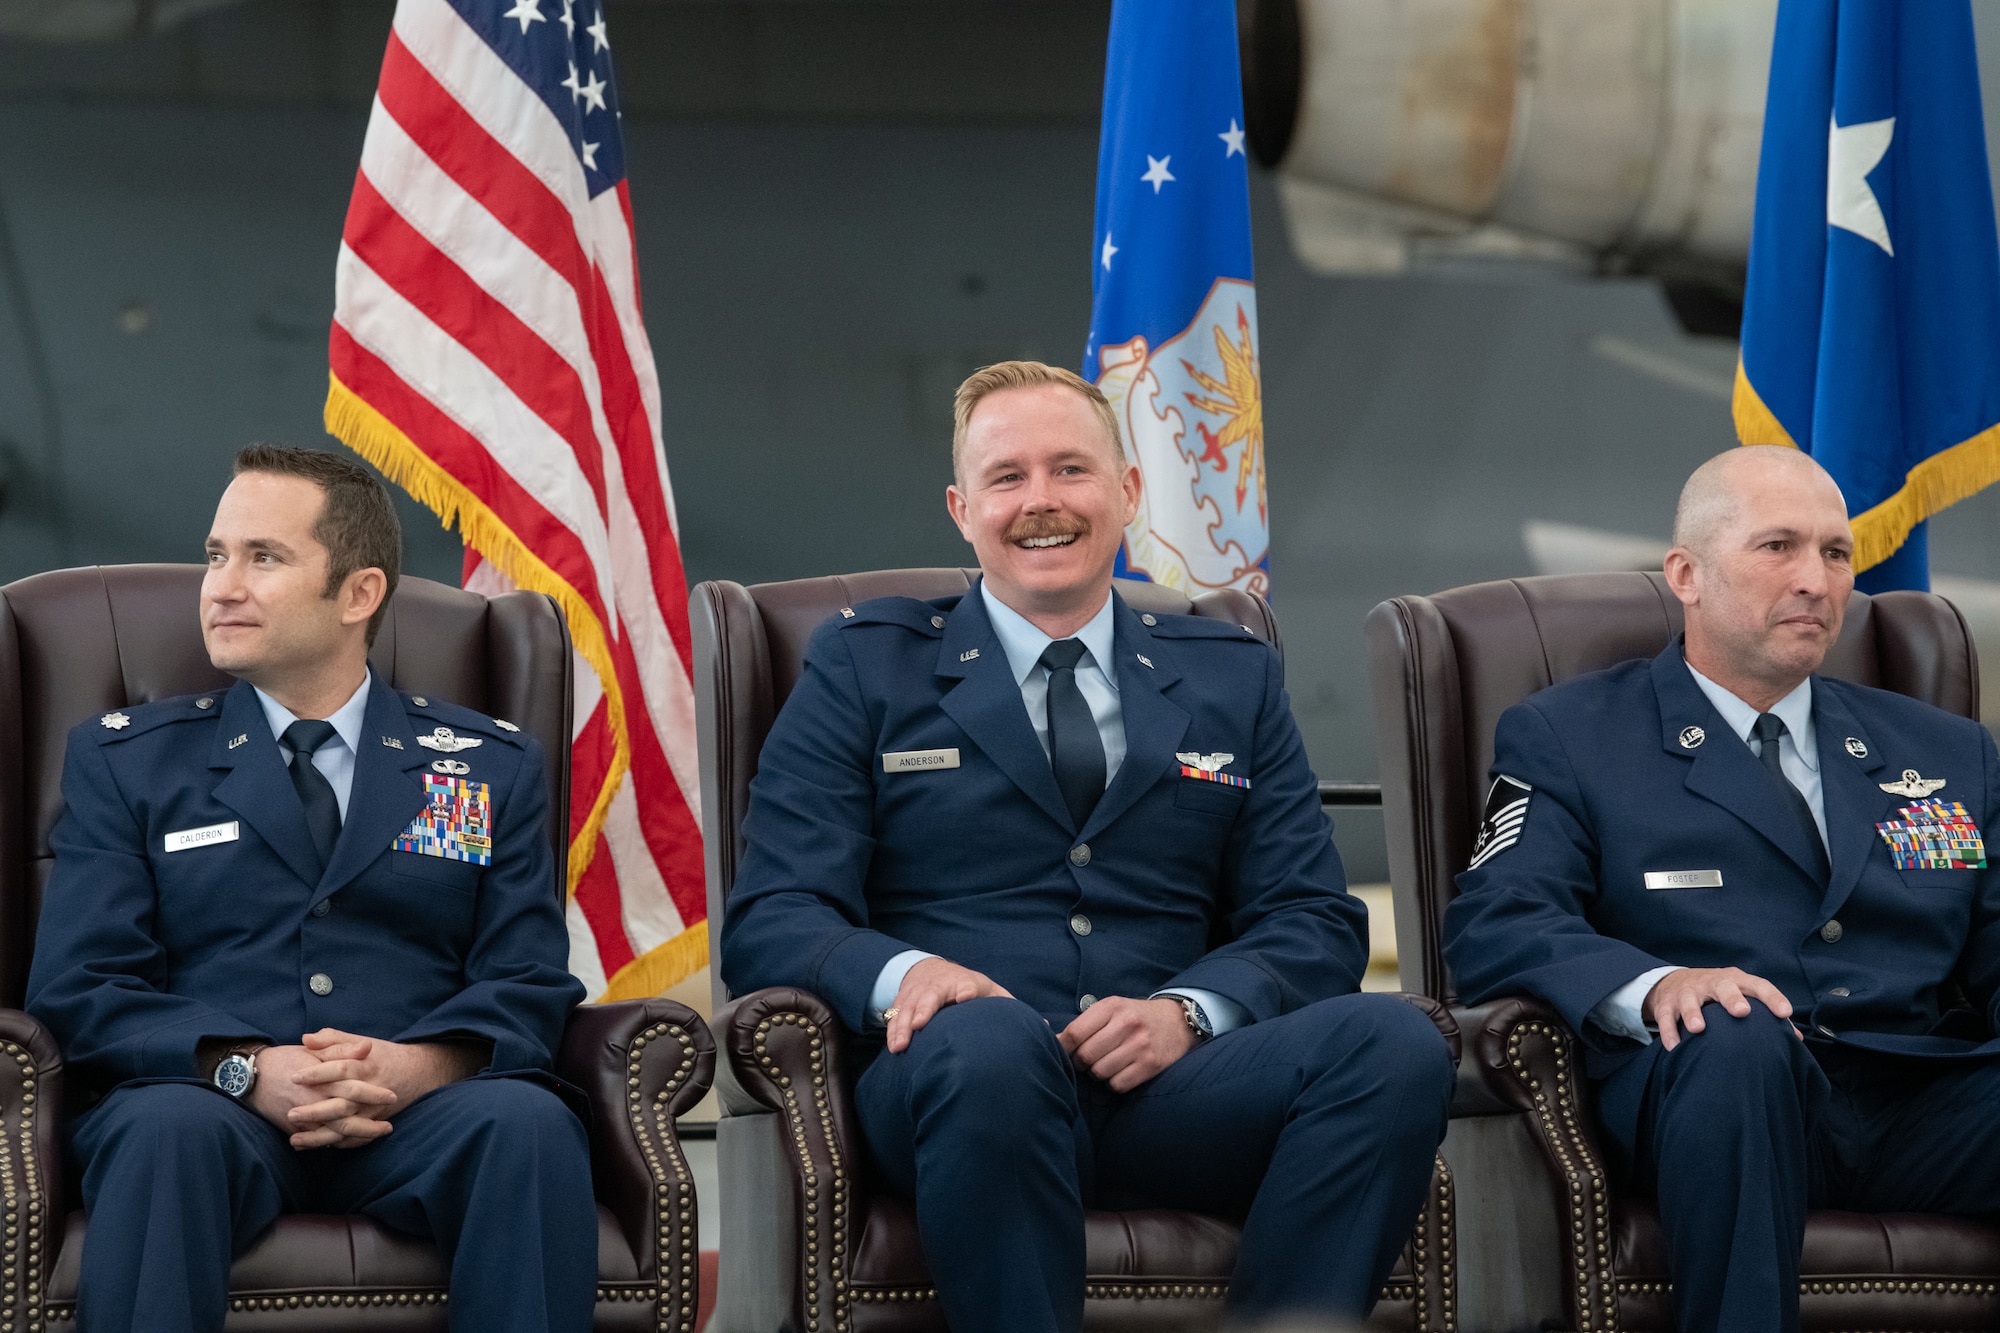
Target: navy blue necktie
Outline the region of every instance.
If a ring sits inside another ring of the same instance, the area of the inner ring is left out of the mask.
[[[1802,824],[1814,849],[1822,875],[1827,873],[1825,846],[1810,807],[1804,796],[1783,772],[1780,760],[1780,741],[1788,730],[1782,719],[1771,713],[1764,713],[1757,716],[1751,735],[1761,743],[1759,759],[1786,796],[1788,806]]]
[[[1082,695],[1075,679],[1075,667],[1086,650],[1081,641],[1074,638],[1051,642],[1042,655],[1039,663],[1048,669],[1046,705],[1049,748],[1054,775],[1076,827],[1081,831],[1104,790],[1106,779],[1106,762],[1102,739],[1089,706]]]
[[[341,819],[337,798],[328,780],[311,761],[312,754],[335,738],[336,732],[330,721],[301,719],[295,721],[286,728],[282,738],[293,753],[290,766],[292,780],[302,805],[322,871],[329,862],[340,831]]]

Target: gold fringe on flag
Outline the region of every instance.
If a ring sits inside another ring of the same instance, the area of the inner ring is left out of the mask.
[[[1917,524],[2000,479],[2000,424],[1995,425],[1926,459],[1907,472],[1903,485],[1893,494],[1850,520],[1855,539],[1854,568],[1859,573],[1893,556]],[[1753,389],[1740,362],[1732,404],[1738,438],[1743,445],[1797,445]]]
[[[655,997],[709,964],[709,928],[705,919],[689,927],[671,939],[629,962],[610,978],[601,1001]]]
[[[567,890],[571,896],[594,855],[612,797],[629,768],[629,746],[624,703],[601,620],[575,588],[538,557],[480,499],[421,450],[402,431],[331,373],[325,413],[325,428],[438,516],[447,529],[456,520],[463,539],[519,587],[554,597],[568,619],[574,644],[600,678],[614,741],[613,761],[584,824],[570,843]]]

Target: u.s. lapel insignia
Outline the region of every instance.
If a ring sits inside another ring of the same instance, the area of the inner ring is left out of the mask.
[[[382,743],[385,747],[402,750],[405,749],[400,740],[394,737],[384,736],[380,738]]]
[[[1252,783],[1246,778],[1220,772],[1222,768],[1234,761],[1235,755],[1224,752],[1205,754],[1198,752],[1176,752],[1175,756],[1182,766],[1180,772],[1182,777],[1193,778],[1248,789]]]
[[[449,727],[439,726],[428,736],[420,736],[416,739],[421,746],[449,754],[483,745],[482,739],[457,737]]]
[[[130,725],[130,718],[122,712],[115,711],[101,716],[100,721],[101,725],[108,729],[119,730]]]
[[[233,738],[228,742],[227,749],[232,750],[247,742],[248,738],[247,733],[243,733]]]
[[[1846,750],[1853,758],[1862,759],[1867,757],[1868,749],[1864,742],[1855,737],[1847,737],[1844,744]]]
[[[1149,658],[1142,654],[1135,654],[1137,660],[1149,669],[1155,669],[1154,664]]]
[[[968,662],[976,659],[980,657],[980,650],[975,648],[962,653],[959,659],[961,663]]]
[[[470,772],[470,766],[462,761],[451,759],[442,759],[431,763],[431,767],[435,772],[452,775],[464,775]]]
[[[1679,733],[1678,739],[1679,743],[1683,748],[1692,750],[1699,747],[1705,740],[1706,734],[1704,729],[1699,726],[1688,726]]]
[[[1899,782],[1877,784],[1886,792],[1918,799],[1924,798],[1947,785],[1947,780],[1922,778],[1916,769],[1905,769]]]

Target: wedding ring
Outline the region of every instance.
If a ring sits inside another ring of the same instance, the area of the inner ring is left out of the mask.
[[[895,1019],[901,1010],[897,1007],[891,1007],[882,1011],[882,1015],[885,1022]]]

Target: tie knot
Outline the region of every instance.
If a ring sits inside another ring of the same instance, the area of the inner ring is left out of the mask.
[[[1052,671],[1073,669],[1086,651],[1085,646],[1079,639],[1072,638],[1050,642],[1039,660],[1041,664]]]
[[[335,728],[326,720],[302,719],[295,721],[286,728],[283,737],[285,744],[297,754],[311,755],[328,743],[336,735]]]
[[[1776,741],[1786,734],[1787,728],[1782,719],[1771,713],[1758,714],[1753,727],[1752,736],[1759,741],[1766,744]]]

